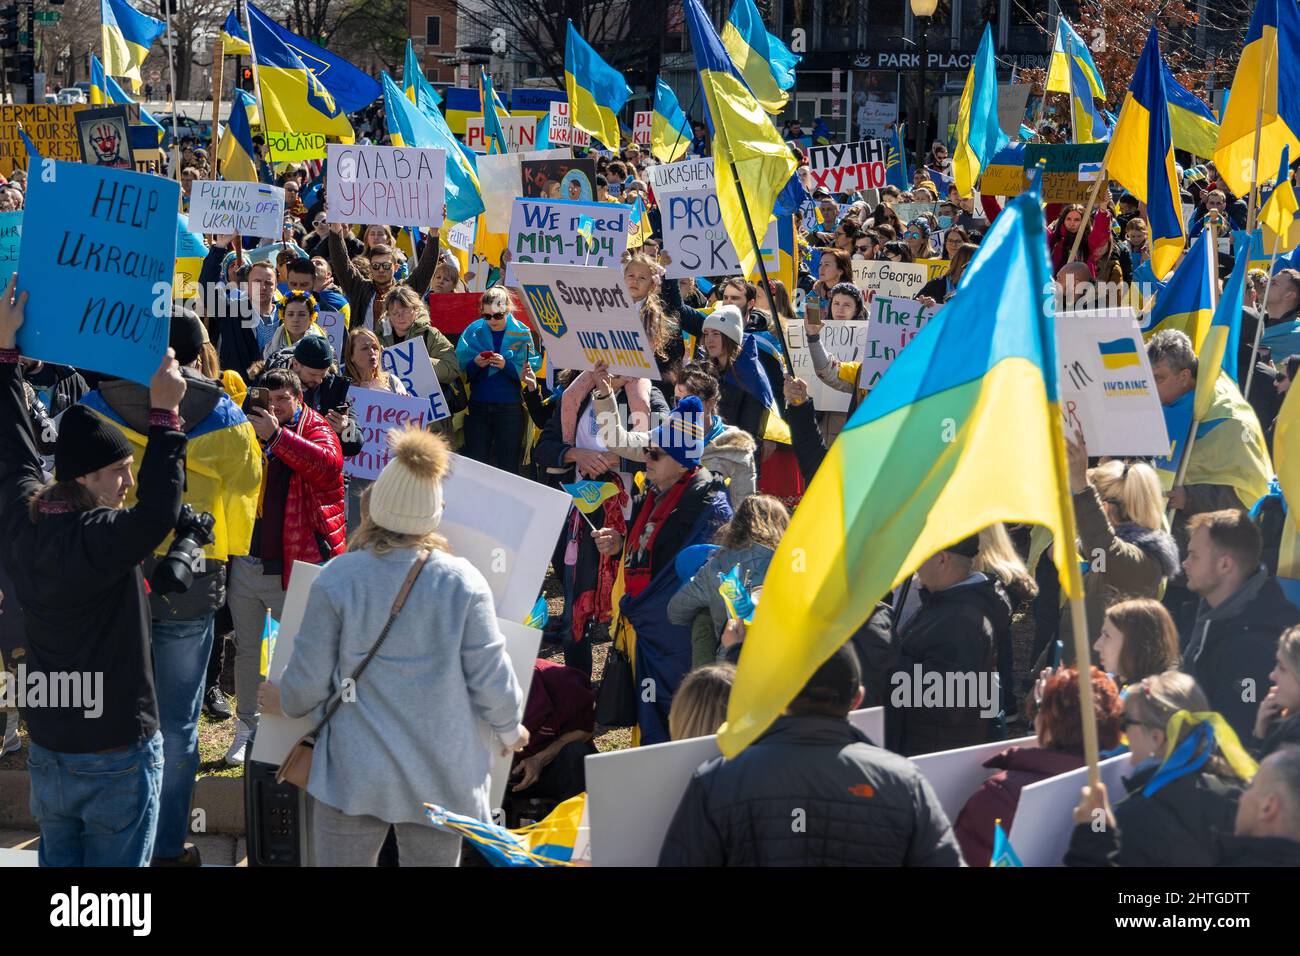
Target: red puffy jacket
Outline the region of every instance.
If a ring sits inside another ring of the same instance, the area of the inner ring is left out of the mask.
[[[292,471],[284,514],[282,585],[287,589],[292,565],[296,559],[313,564],[323,563],[316,533],[326,541],[330,558],[346,550],[346,506],[343,476],[343,455],[339,439],[325,418],[310,408],[303,406],[296,426],[280,428],[269,450]]]

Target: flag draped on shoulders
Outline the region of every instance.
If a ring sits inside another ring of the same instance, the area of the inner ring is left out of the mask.
[[[1214,377],[1214,390],[1208,408],[1197,426],[1196,437],[1183,481],[1184,485],[1213,484],[1232,486],[1243,508],[1248,509],[1266,493],[1272,468],[1262,429],[1252,408],[1242,396],[1236,384],[1218,369],[1211,369],[1207,372]],[[1156,461],[1157,472],[1166,491],[1172,487],[1190,429],[1197,395],[1193,389],[1171,405],[1162,406],[1172,447],[1170,455]]]
[[[281,38],[282,29],[250,2],[247,7],[253,56],[260,93],[264,128],[273,131],[328,134],[348,143],[355,141],[354,132],[344,113],[328,89]]]
[[[607,148],[618,150],[620,143],[620,135],[617,115],[632,93],[621,73],[608,65],[578,32],[570,20],[567,26],[565,53],[565,75],[570,124],[596,138]]]
[[[955,184],[961,197],[971,196],[982,169],[987,165],[992,157],[1009,142],[999,125],[997,113],[997,79],[991,28],[987,23],[982,39],[969,71],[960,101],[956,132],[956,145],[952,161]]]
[[[1062,570],[1062,591],[1073,598],[1082,594],[1081,576],[1073,554],[1076,528],[1066,474],[1053,327],[1041,292],[1051,281],[1040,193],[1036,185],[1010,201],[994,221],[960,280],[961,291],[900,353],[830,447],[773,558],[754,622],[748,633],[718,745],[731,758],[757,738],[786,707],[821,663],[853,634],[881,598],[934,553],[998,521],[1040,523],[1053,532],[1056,566]]]
[[[127,76],[131,81],[133,91],[138,93],[142,84],[140,66],[148,55],[151,46],[166,29],[166,23],[138,11],[125,0],[101,0],[101,34],[104,56],[104,66],[109,76]]]
[[[728,19],[722,29],[721,40],[741,76],[757,100],[769,114],[780,114],[789,100],[788,90],[793,87],[795,80],[795,68],[801,58],[789,50],[779,39],[768,32],[753,0],[735,0]]]

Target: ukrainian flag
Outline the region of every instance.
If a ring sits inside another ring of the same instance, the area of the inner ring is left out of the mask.
[[[1064,16],[1059,16],[1049,68],[1046,91],[1071,94],[1069,64],[1073,61],[1079,65],[1095,99],[1107,100],[1104,84],[1087,45]]]
[[[590,514],[597,510],[605,501],[618,496],[620,492],[619,487],[611,482],[598,482],[590,480],[581,480],[573,483],[561,483],[561,488],[573,498],[575,507],[584,514]]]
[[[1248,256],[1238,254],[1229,278],[1216,305],[1211,323],[1198,354],[1198,371],[1193,414],[1197,421],[1204,420],[1213,401],[1218,375],[1224,375],[1232,383],[1236,382],[1246,272],[1248,268]]]
[[[227,125],[218,143],[218,157],[222,179],[230,181],[260,182],[248,118],[248,105],[255,103],[253,97],[243,90],[236,88]]]
[[[561,803],[545,818],[537,823],[511,830],[442,808],[434,804],[424,803],[425,811],[434,826],[462,837],[475,846],[492,866],[527,867],[567,866],[582,858],[589,858],[589,829],[584,792]]]
[[[393,145],[416,147],[432,147],[442,149],[446,155],[445,173],[446,221],[452,223],[468,221],[484,211],[476,169],[473,162],[460,147],[440,113],[425,114],[412,103],[387,73],[382,73],[387,128]]]
[[[221,38],[223,42],[223,55],[238,56],[251,55],[252,51],[249,45],[247,35],[234,9],[229,12],[221,30]]]
[[[90,101],[92,105],[127,104],[136,103],[120,86],[113,77],[108,76],[101,61],[92,53],[91,68],[91,82]],[[139,117],[142,125],[155,127],[158,144],[161,144],[165,135],[165,131],[161,124],[146,110],[141,106],[139,110]]]
[[[903,146],[903,123],[897,123],[894,128],[889,142],[886,163],[886,183],[905,191],[910,190],[911,185],[907,167],[906,152]]]
[[[406,97],[424,113],[437,112],[442,99],[425,76],[414,50],[412,39],[407,39],[403,70],[403,91]]]
[[[1197,421],[1196,437],[1183,481],[1184,485],[1218,484],[1232,487],[1242,508],[1247,509],[1267,493],[1272,467],[1261,427],[1253,410],[1243,397],[1235,382],[1215,367],[1204,371],[1214,383],[1209,407]],[[1162,406],[1172,446],[1170,456],[1156,461],[1157,472],[1166,491],[1173,486],[1186,437],[1189,432],[1198,396],[1192,390],[1171,405]]]
[[[652,153],[661,163],[670,163],[681,159],[689,149],[692,138],[689,121],[684,114],[672,89],[661,78],[656,80],[656,90],[652,126]]]
[[[1105,161],[1109,175],[1147,206],[1153,272],[1162,280],[1174,266],[1185,245],[1185,230],[1174,160],[1166,91],[1157,31],[1152,27],[1113,132]]]
[[[165,23],[136,10],[125,0],[101,0],[101,29],[105,66],[108,75],[129,77],[133,91],[138,93],[142,84],[139,68],[147,56],[151,45],[166,29]]]
[[[1084,70],[1077,59],[1070,58],[1068,62],[1071,86],[1070,97],[1072,127],[1075,142],[1082,143],[1104,142],[1110,138],[1111,130],[1105,119],[1097,108]]]
[[[769,114],[780,114],[786,106],[789,98],[787,91],[793,87],[795,80],[795,68],[802,58],[792,52],[776,37],[768,33],[753,0],[735,0],[730,15],[722,30],[721,40],[737,69],[756,99]]]
[[[959,283],[962,290],[905,348],[859,407],[827,453],[772,560],[757,613],[748,634],[718,742],[724,754],[734,758],[773,722],[822,663],[854,633],[882,596],[907,578],[929,556],[998,521],[1038,523],[1051,531],[1064,594],[1081,598],[1082,580],[1074,553],[1074,514],[1067,481],[1053,326],[1041,292],[1051,281],[1040,193],[1036,186],[1009,201],[994,221]]]
[[[334,136],[344,142],[354,142],[354,131],[329,91],[280,38],[280,29],[250,2],[248,12],[253,59],[262,102],[263,125],[267,130],[303,133],[321,133]]]
[[[1271,248],[1277,247],[1283,242],[1288,242],[1296,214],[1300,209],[1294,188],[1290,178],[1290,147],[1284,145],[1274,187],[1260,208],[1258,222],[1264,231],[1265,245]]]
[[[488,154],[503,154],[509,152],[507,139],[503,129],[497,106],[499,101],[494,92],[490,74],[480,69],[480,103],[483,104],[482,113],[484,124],[484,136]]]
[[[1116,370],[1131,366],[1140,366],[1140,362],[1134,342],[1129,338],[1122,338],[1116,340],[1099,342],[1098,347],[1103,365],[1107,370]]]
[[[446,120],[449,127],[456,135],[464,136],[466,131],[466,123],[469,118],[477,115],[481,112],[479,95],[476,89],[454,87],[447,90],[445,103],[446,107]]]
[[[953,157],[954,180],[960,197],[970,197],[982,170],[994,155],[1008,144],[1008,139],[999,126],[997,112],[997,80],[991,27],[986,23],[985,31],[969,71],[960,101],[956,130],[956,146]]]
[[[797,160],[737,72],[710,21],[697,0],[685,0],[685,9],[695,61],[705,101],[705,114],[712,138],[716,189],[723,225],[738,254],[742,274],[747,275],[756,267],[760,253],[755,244],[765,232],[778,198],[797,171]],[[752,222],[754,239],[745,223]]]
[[[632,249],[642,245],[649,239],[652,232],[652,227],[642,198],[639,195],[632,205],[629,217],[628,249]]]
[[[203,262],[208,250],[202,238],[190,231],[187,214],[177,213],[177,233],[175,263],[173,278],[173,299],[188,300],[196,298],[198,294],[197,281]]]
[[[580,35],[570,19],[567,26],[565,54],[565,68],[566,90],[570,112],[570,125],[598,139],[603,146],[617,151],[620,141],[617,115],[632,93],[621,73],[608,65]]]
[[[1252,171],[1257,112],[1262,104],[1262,115],[1259,127],[1259,162],[1263,168],[1271,168],[1278,160],[1284,146],[1290,146],[1293,152],[1300,149],[1300,12],[1295,0],[1258,0],[1248,29],[1229,98],[1223,112],[1220,133],[1213,158],[1221,178],[1237,196],[1246,196],[1258,178]]]
[[[1213,249],[1209,240],[1209,230],[1205,230],[1197,238],[1193,245],[1168,281],[1155,297],[1155,302],[1142,327],[1142,333],[1146,339],[1160,330],[1177,329],[1184,332],[1192,339],[1193,345],[1199,352],[1207,334],[1213,315],[1213,292],[1218,280],[1213,270]]]
[[[353,113],[365,108],[381,95],[381,89],[377,80],[345,59],[286,29],[249,2],[249,18],[251,23],[255,13],[260,19],[261,24],[292,52],[328,92],[342,113]]]
[[[1204,158],[1212,158],[1219,135],[1220,128],[1210,108],[1196,96],[1179,84],[1165,63],[1164,68],[1166,90],[1171,129],[1174,147]]]
[[[1276,421],[1274,433],[1274,452],[1277,480],[1280,490],[1288,502],[1300,502],[1300,396],[1300,389],[1291,388],[1287,393]],[[1300,505],[1287,508],[1286,523],[1280,544],[1277,579],[1293,602],[1300,598],[1300,533]]]

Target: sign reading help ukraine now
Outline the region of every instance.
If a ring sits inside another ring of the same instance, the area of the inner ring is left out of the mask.
[[[590,267],[544,265],[517,263],[516,268],[517,285],[522,291],[529,312],[542,335],[544,347],[555,368],[592,369],[599,361],[608,364],[611,374],[642,378],[659,379],[658,365],[643,326],[638,306],[631,300],[619,274],[614,270]]]

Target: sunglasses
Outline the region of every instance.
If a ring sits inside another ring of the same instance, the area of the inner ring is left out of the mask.
[[[870,251],[870,245],[860,244],[855,246],[855,251],[865,253]]]
[[[393,262],[373,262],[369,265],[372,271],[391,271],[393,268]]]
[[[665,457],[666,453],[658,449],[647,449],[645,453],[646,460],[652,462],[658,462]]]
[[[905,238],[918,240],[924,237],[920,232],[909,232],[905,234]]]
[[[1131,726],[1148,726],[1141,721],[1127,716],[1122,718],[1120,726],[1121,727],[1121,731],[1127,733],[1128,728]]]

